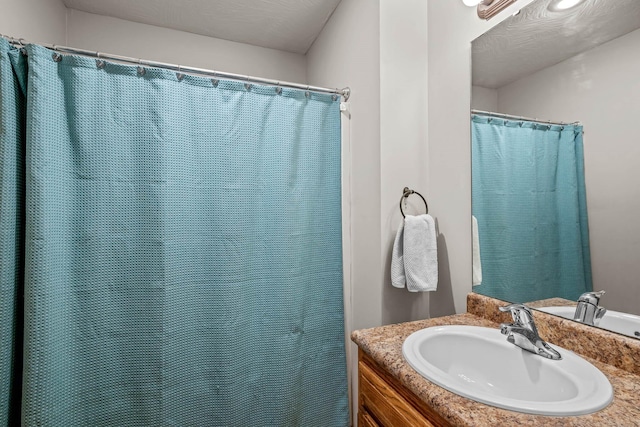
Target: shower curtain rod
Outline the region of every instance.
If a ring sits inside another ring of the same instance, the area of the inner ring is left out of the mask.
[[[277,87],[283,87],[315,92],[333,94],[342,96],[346,102],[349,98],[351,93],[349,86],[342,89],[322,87],[269,79],[193,67],[189,67],[173,64],[147,60],[105,53],[64,46],[36,43],[49,49],[64,54],[71,54],[106,60],[111,60],[132,65],[143,66],[166,69],[182,73],[192,74],[200,76],[215,77],[249,83],[254,83]],[[0,36],[8,40],[10,44],[16,47],[22,47],[30,43],[24,40],[0,34]]]
[[[476,114],[489,116],[508,119],[521,120],[550,125],[581,125],[580,121],[572,122],[573,123],[562,122],[546,121],[535,118],[530,118],[522,116],[513,115],[501,113],[492,112],[480,110],[472,109],[471,112],[472,114]]]

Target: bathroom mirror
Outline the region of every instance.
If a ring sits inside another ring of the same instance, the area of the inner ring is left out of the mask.
[[[605,290],[599,304],[607,309],[610,316],[640,315],[640,281],[637,277],[640,255],[640,134],[636,127],[640,111],[640,0],[535,0],[518,12],[472,42],[472,212],[474,216],[474,284],[473,291],[507,301],[526,303],[534,307],[558,305],[574,306],[579,295],[586,290]],[[550,216],[544,211],[549,205],[556,211]]]

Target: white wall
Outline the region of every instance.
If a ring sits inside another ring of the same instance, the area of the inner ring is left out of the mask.
[[[380,102],[379,7],[378,3],[367,0],[347,0],[340,4],[307,54],[308,64],[307,79],[309,84],[333,87],[351,86],[352,94],[349,102],[351,117],[351,184],[352,204],[351,208],[352,222],[352,265],[353,297],[357,304],[354,310],[354,328],[358,329],[381,325],[380,307],[381,301],[379,289],[381,266],[379,262],[380,236],[378,232],[380,221],[380,134],[379,130],[380,112]]]
[[[350,86],[352,94],[349,104],[351,119],[349,124],[351,147],[351,262],[352,304],[351,323],[354,330],[381,325],[381,294],[380,287],[382,267],[380,263],[380,155],[380,44],[380,10],[378,2],[367,0],[342,1],[307,54],[307,80],[309,84],[332,87]],[[353,357],[349,362],[351,367],[353,416],[357,415],[357,360]],[[350,354],[356,356],[356,350],[352,344]]]
[[[133,57],[211,69],[301,83],[306,83],[306,59],[304,55],[286,52],[218,39],[84,12],[66,8],[61,0],[0,0],[0,34],[23,38],[30,42],[63,45]]]
[[[423,0],[380,0],[380,208],[380,261],[382,269],[376,283],[382,285],[381,294],[382,324],[387,324],[429,318],[429,293],[410,293],[404,289],[398,289],[391,286],[390,274],[391,252],[397,229],[402,219],[398,204],[405,186],[418,191],[429,200],[427,190],[428,135],[427,84],[428,66],[427,18],[427,3]],[[425,207],[418,196],[411,196],[408,200],[408,213],[424,213]]]
[[[520,0],[489,21],[479,20],[474,9],[465,6],[459,0],[428,0],[428,108],[429,114],[428,145],[429,149],[428,164],[428,193],[430,208],[437,220],[440,234],[439,241],[439,291],[431,296],[429,313],[433,317],[466,311],[466,296],[471,290],[471,187],[470,128],[469,113],[471,97],[471,41],[512,14],[516,10],[528,4],[533,0]]]
[[[69,9],[67,29],[68,35],[68,45],[94,51],[99,51],[133,57],[203,68],[301,83],[306,83],[306,59],[304,55],[286,52],[218,39],[170,29],[123,20]]]
[[[404,186],[408,186],[422,192],[426,185],[427,89],[427,59],[426,2],[419,0],[392,1],[348,0],[341,3],[308,53],[308,80],[310,84],[334,87],[351,86],[352,92],[350,103],[351,155],[351,272],[353,303],[352,321],[353,329],[373,327],[384,324],[428,317],[428,295],[411,293],[391,287],[389,276],[390,254],[394,235],[402,217],[397,206]],[[357,382],[353,376],[354,417],[357,411]],[[350,362],[355,375],[358,360],[354,357]],[[412,203],[416,209],[425,209],[418,204]]]
[[[472,86],[471,108],[490,112],[498,112],[498,91],[495,89],[487,88],[479,86]]]
[[[428,295],[411,293],[391,287],[389,277],[390,254],[394,236],[401,219],[398,203],[404,187],[408,186],[422,192],[426,186],[427,128],[427,58],[426,3],[421,0],[391,1],[349,0],[341,3],[308,53],[308,80],[310,84],[342,87],[349,84],[352,90],[351,106],[352,186],[352,277],[354,289],[354,328],[359,329],[388,323],[419,319],[428,317]],[[412,198],[414,212],[422,212],[425,207]]]
[[[31,42],[59,44],[66,45],[66,8],[61,0],[0,0],[0,34],[6,35],[27,40]]]
[[[640,314],[640,293],[638,289],[637,271],[640,252],[640,222],[637,217],[640,210],[640,139],[636,128],[640,111],[640,29],[617,39],[498,89],[498,107],[501,112],[561,121],[580,121],[584,125],[585,167],[594,289],[603,289],[607,291],[601,305],[613,310]]]

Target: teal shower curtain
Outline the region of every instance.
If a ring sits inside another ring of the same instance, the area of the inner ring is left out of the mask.
[[[268,87],[182,75],[165,70],[136,68],[77,56],[60,56],[40,46],[28,45],[26,85],[26,235],[24,241],[24,359],[22,377],[22,420],[28,426],[348,426],[348,409],[342,292],[340,122],[339,101],[328,95]]]
[[[25,62],[18,50],[10,47],[6,40],[0,38],[0,382],[0,425],[16,425],[20,419],[21,372],[22,360],[22,327],[23,321],[22,304],[24,265],[24,152],[25,98],[11,62],[15,60],[16,70],[21,70]]]
[[[474,115],[472,119],[472,214],[477,217],[483,282],[473,291],[508,301],[527,302],[554,297],[576,300],[583,292],[592,291],[591,267],[585,183],[584,177],[583,132],[582,126],[572,125],[559,126],[509,120]]]

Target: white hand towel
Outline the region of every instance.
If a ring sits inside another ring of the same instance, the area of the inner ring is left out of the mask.
[[[411,292],[435,291],[437,289],[438,275],[437,246],[435,224],[434,219],[427,214],[416,216],[407,215],[405,219],[403,245],[403,254],[407,288]]]
[[[478,223],[476,217],[472,215],[472,285],[475,286],[482,284],[482,270],[480,254],[479,234],[478,229]]]
[[[400,288],[404,288],[406,283],[403,252],[403,241],[404,219],[400,224],[395,238],[392,251],[391,270],[391,282],[394,287]]]

